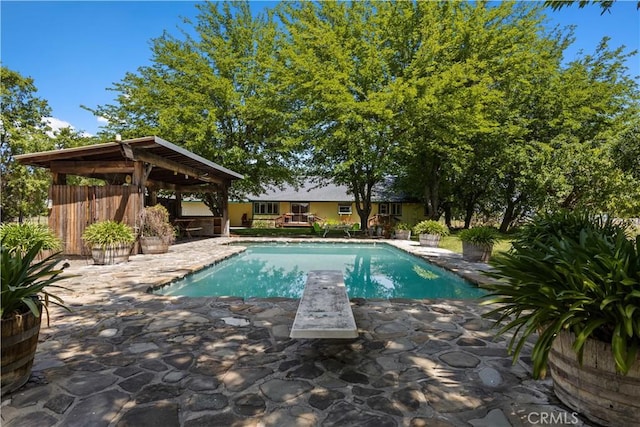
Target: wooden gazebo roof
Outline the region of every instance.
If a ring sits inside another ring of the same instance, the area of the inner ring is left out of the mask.
[[[156,136],[138,138],[87,146],[20,155],[14,157],[22,164],[47,168],[53,173],[75,175],[103,179],[113,175],[132,174],[134,170],[134,162],[143,162],[153,166],[148,172],[147,183],[155,187],[180,191],[198,191],[199,187],[221,184],[226,187],[232,180],[243,179],[242,175],[203,158]]]

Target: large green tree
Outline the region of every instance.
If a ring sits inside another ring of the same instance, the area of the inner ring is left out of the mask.
[[[371,201],[374,187],[395,171],[395,154],[406,133],[402,105],[409,89],[403,78],[405,57],[414,14],[413,3],[359,2],[306,2],[299,4],[289,4],[281,16],[288,38],[281,55],[284,66],[278,76],[280,83],[289,88],[288,94],[297,105],[297,134],[307,151],[307,173],[319,179],[319,185],[328,182],[346,185],[355,198],[357,211],[364,230],[372,208]]]
[[[409,66],[409,73],[415,93],[407,108],[411,136],[404,165],[404,181],[410,191],[424,201],[427,215],[434,220],[453,207],[465,213],[467,225],[481,198],[494,190],[485,185],[504,159],[500,154],[510,150],[509,157],[517,154],[526,160],[530,150],[522,144],[523,124],[527,117],[514,117],[512,103],[517,98],[525,104],[533,89],[555,59],[551,51],[558,48],[545,37],[539,8],[526,4],[502,3],[490,6],[484,2],[471,3],[418,3],[424,11],[419,26],[421,39],[414,59]]]
[[[297,161],[296,152],[286,130],[293,124],[288,105],[283,103],[274,79],[274,67],[278,66],[274,58],[280,44],[278,27],[270,15],[253,14],[248,2],[197,4],[199,14],[190,31],[184,31],[178,38],[167,33],[152,41],[152,65],[140,67],[136,73],[130,72],[112,88],[118,93],[117,104],[97,107],[93,112],[108,119],[107,133],[119,133],[124,137],[134,137],[144,134],[156,134],[204,157],[243,174],[246,179],[233,184],[238,193],[259,193],[268,186],[290,180],[295,173]],[[207,200],[211,208],[215,207],[216,200]]]
[[[47,101],[36,96],[37,89],[32,78],[23,76],[17,72],[3,66],[0,75],[1,96],[0,135],[0,151],[1,197],[1,218],[3,222],[17,219],[21,222],[24,217],[39,215],[46,211],[46,204],[49,175],[46,170],[22,166],[15,161],[14,156],[27,153],[54,149],[53,141],[45,134],[48,128],[41,119],[51,114]]]

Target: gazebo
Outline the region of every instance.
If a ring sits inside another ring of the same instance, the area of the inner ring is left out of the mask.
[[[145,196],[149,206],[157,203],[157,191],[162,190],[174,191],[176,199],[176,209],[173,213],[176,218],[181,217],[181,201],[183,193],[218,193],[221,207],[219,216],[192,218],[202,235],[225,236],[229,235],[228,202],[228,189],[234,179],[243,179],[242,175],[203,158],[156,136],[150,136],[74,148],[55,150],[16,156],[16,160],[25,165],[48,168],[53,176],[49,192],[49,226],[63,242],[65,255],[87,255],[88,251],[81,238],[86,225],[105,220],[117,220],[137,228],[138,215],[145,205]],[[106,185],[67,185],[67,175],[73,175],[104,180]]]

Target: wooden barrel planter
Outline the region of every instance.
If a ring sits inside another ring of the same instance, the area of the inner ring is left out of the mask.
[[[131,245],[128,244],[124,245],[120,245],[103,248],[99,246],[92,247],[92,257],[95,264],[104,265],[109,265],[128,262],[131,249]]]
[[[599,424],[614,426],[625,426],[640,425],[640,356],[627,374],[623,375],[616,372],[610,343],[593,340],[588,340],[585,345],[582,366],[578,363],[577,356],[571,347],[573,343],[573,335],[563,330],[554,341],[548,359],[549,370],[554,383],[554,390],[557,397],[565,404],[580,414]]]
[[[1,320],[1,383],[2,395],[15,391],[26,383],[30,376],[37,345],[41,321],[41,317],[34,316],[30,310],[25,313],[16,315],[10,318]]]
[[[143,255],[144,254],[160,254],[168,252],[169,245],[164,242],[160,237],[140,237],[140,242]]]
[[[463,260],[471,262],[488,262],[492,253],[493,245],[480,245],[469,242],[463,241]]]
[[[411,230],[395,230],[394,234],[394,238],[400,240],[410,240],[411,234]]]
[[[441,237],[439,234],[419,234],[419,240],[420,246],[434,247],[438,247]]]

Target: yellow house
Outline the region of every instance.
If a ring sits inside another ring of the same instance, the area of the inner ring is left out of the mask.
[[[348,192],[347,187],[332,184],[321,186],[306,184],[299,188],[288,186],[278,189],[269,190],[263,194],[249,196],[247,201],[230,201],[228,207],[230,227],[257,226],[271,227],[275,226],[294,227],[311,226],[313,222],[336,221],[348,223],[360,223],[360,218],[356,210],[354,197]],[[406,222],[411,225],[425,219],[424,208],[422,204],[388,192],[378,191],[374,194],[372,210],[367,224]],[[201,202],[183,202],[183,215],[201,215],[208,210]]]

